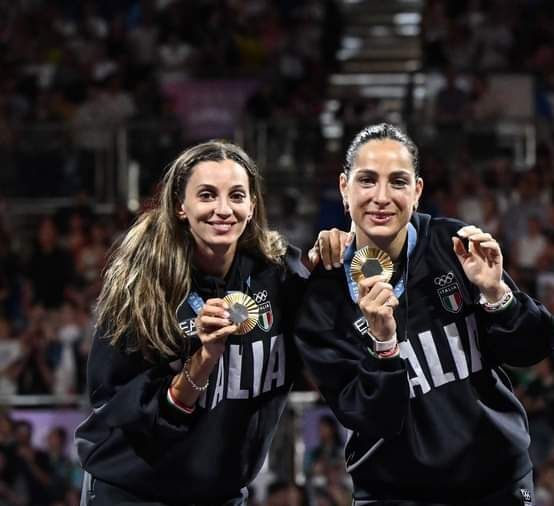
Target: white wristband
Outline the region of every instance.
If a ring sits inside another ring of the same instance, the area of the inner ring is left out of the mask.
[[[378,353],[385,352],[393,349],[397,344],[397,336],[396,331],[391,338],[385,341],[378,340],[370,331],[368,326],[367,333],[371,340],[370,347],[373,352]]]

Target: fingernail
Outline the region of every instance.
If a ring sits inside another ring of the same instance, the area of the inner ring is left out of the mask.
[[[229,319],[230,315],[231,314],[227,311],[223,311],[225,312],[223,314],[224,318]]]
[[[336,262],[332,265],[336,268],[337,268],[341,266],[340,262]]]
[[[332,268],[330,264],[325,264],[324,266],[326,270],[331,270],[331,268]]]

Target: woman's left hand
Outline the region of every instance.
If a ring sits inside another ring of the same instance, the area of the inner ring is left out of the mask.
[[[506,286],[502,280],[503,266],[503,256],[498,242],[488,233],[473,225],[469,225],[461,228],[457,233],[458,237],[452,237],[454,251],[468,279],[477,286],[486,299],[492,302],[500,299],[506,290]],[[467,239],[468,243],[467,250],[462,239]]]

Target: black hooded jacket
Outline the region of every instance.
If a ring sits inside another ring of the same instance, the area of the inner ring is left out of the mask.
[[[357,499],[419,500],[447,504],[479,498],[517,480],[532,469],[528,454],[529,436],[525,411],[512,391],[510,383],[500,364],[526,366],[536,363],[552,352],[554,336],[553,318],[543,306],[518,290],[506,274],[503,279],[514,289],[515,300],[506,310],[487,314],[478,303],[478,288],[470,283],[453,251],[452,238],[464,224],[453,219],[433,219],[417,212],[412,219],[417,235],[417,244],[402,269],[407,286],[395,311],[400,351],[399,358],[377,359],[368,352],[367,325],[358,306],[352,301],[343,268],[325,271],[319,267],[310,277],[296,328],[299,351],[323,395],[338,418],[352,433],[346,448],[347,466],[351,472]]]
[[[262,466],[293,380],[299,369],[299,362],[292,339],[292,324],[307,273],[301,262],[298,249],[289,248],[282,266],[245,253],[238,253],[226,280],[216,279],[197,272],[193,275],[193,288],[202,298],[221,297],[229,291],[241,291],[250,295],[259,306],[260,316],[256,327],[248,334],[229,336],[225,351],[209,378],[209,388],[199,400],[194,414],[186,415],[167,403],[166,395],[171,379],[182,366],[182,360],[160,360],[154,364],[146,361],[140,353],[127,354],[110,345],[100,334],[95,336],[88,364],[88,385],[93,412],[78,428],[76,434],[79,457],[83,468],[96,478],[124,489],[139,497],[177,505],[210,503],[217,504],[240,495],[240,490],[251,482]],[[196,315],[186,299],[178,308],[177,315],[186,338],[198,341],[194,323]]]

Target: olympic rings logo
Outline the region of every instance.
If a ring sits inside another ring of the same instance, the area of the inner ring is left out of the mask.
[[[434,278],[434,283],[439,286],[442,287],[447,285],[453,282],[455,278],[454,274],[451,270],[449,273]]]
[[[263,302],[267,299],[268,294],[267,290],[263,290],[254,294],[254,298],[256,303],[259,304]]]

